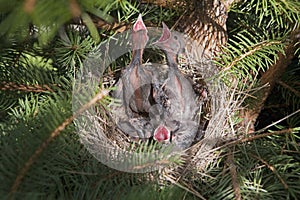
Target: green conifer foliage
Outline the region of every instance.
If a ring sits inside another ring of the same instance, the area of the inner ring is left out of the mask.
[[[271,0],[227,1],[229,15],[227,21],[228,42],[220,54],[214,61],[220,70],[219,76],[230,89],[232,80],[237,80],[239,93],[246,96],[245,100],[239,100],[243,108],[258,107],[257,101],[261,96],[262,82],[265,72],[272,69],[281,58],[287,58],[286,66],[281,75],[273,84],[273,88],[262,106],[260,114],[255,123],[256,129],[254,133],[248,133],[239,124],[245,117],[236,110],[236,123],[232,128],[237,138],[225,140],[217,144],[213,152],[216,156],[215,161],[204,168],[188,167],[178,158],[174,158],[171,169],[139,174],[126,173],[112,169],[102,164],[91,155],[80,142],[74,119],[81,114],[72,112],[72,91],[76,73],[84,69],[83,63],[87,57],[99,44],[117,33],[129,28],[139,13],[143,13],[146,25],[160,27],[162,21],[174,24],[181,15],[189,15],[185,11],[189,1],[181,7],[169,5],[160,5],[159,1],[95,0],[12,0],[8,1],[0,0],[0,174],[0,199],[297,199],[300,195],[300,136],[300,69],[299,65],[300,11],[300,2],[290,0]],[[118,70],[129,63],[131,55],[127,54],[115,61],[109,70]],[[105,107],[111,100],[106,98],[100,98],[99,104]],[[150,51],[145,54],[154,53]]]

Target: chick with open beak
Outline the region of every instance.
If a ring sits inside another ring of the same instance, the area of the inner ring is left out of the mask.
[[[144,23],[140,14],[137,20],[133,26],[132,35],[132,39],[133,49],[132,54],[133,54],[131,63],[125,70],[122,76],[123,92],[123,97],[126,109],[127,115],[130,117],[134,117],[134,115],[140,115],[147,114],[151,105],[151,101],[150,97],[152,73],[151,71],[145,69],[145,68],[142,64],[142,58],[144,49],[147,43],[149,38],[147,34],[147,29]]]
[[[138,139],[142,139],[149,138],[153,131],[150,123],[148,117],[148,113],[151,106],[150,97],[151,99],[152,95],[150,95],[151,90],[152,72],[146,68],[142,63],[142,58],[144,49],[148,41],[147,29],[144,23],[140,14],[136,22],[134,23],[132,31],[132,59],[130,64],[126,67],[122,73],[118,83],[116,84],[117,90],[113,93],[113,97],[121,100],[122,105],[112,110],[115,112],[114,116],[116,120],[117,125],[121,131],[133,138]]]
[[[183,42],[183,38],[174,34],[172,34],[168,27],[163,23],[163,32],[161,36],[158,41],[153,44],[160,48],[164,51],[166,55],[169,68],[168,74],[167,78],[162,85],[161,89],[153,93],[154,97],[153,97],[158,103],[158,99],[167,99],[168,103],[162,104],[164,115],[164,125],[173,122],[177,122],[179,128],[172,131],[171,136],[171,140],[175,145],[181,149],[185,149],[191,145],[194,139],[198,129],[197,117],[197,112],[199,107],[196,100],[196,95],[193,89],[192,84],[178,69],[178,53],[182,52],[184,43]],[[158,142],[160,137],[167,131],[161,131],[162,128],[157,128],[154,133],[154,137]]]

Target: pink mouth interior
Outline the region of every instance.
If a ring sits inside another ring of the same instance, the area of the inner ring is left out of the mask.
[[[165,41],[170,38],[171,35],[169,34],[171,34],[167,26],[163,23],[163,33],[161,37],[159,38],[158,42],[162,42]]]
[[[139,16],[133,27],[133,29],[134,31],[147,30],[145,25],[142,19],[142,17],[140,14]]]
[[[141,21],[137,21],[134,26],[134,30],[137,31],[141,30],[145,30],[145,26],[143,22]]]
[[[169,139],[170,135],[170,134],[167,128],[163,127],[165,126],[161,126],[157,128],[154,134],[154,139],[158,141],[159,142],[164,141]]]

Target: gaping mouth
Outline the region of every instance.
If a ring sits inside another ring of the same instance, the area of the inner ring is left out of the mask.
[[[158,40],[157,42],[163,42],[167,40],[171,37],[171,33],[169,29],[164,22],[162,22],[163,26],[163,32],[161,36]]]
[[[136,31],[145,30],[147,31],[147,29],[142,19],[142,15],[140,13],[138,17],[138,18],[134,25],[133,26],[133,31],[138,32]]]
[[[157,142],[168,141],[170,140],[170,131],[164,126],[159,126],[154,132],[154,137],[153,135],[154,140],[159,141]]]

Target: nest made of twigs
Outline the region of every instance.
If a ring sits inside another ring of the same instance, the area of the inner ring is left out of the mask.
[[[104,164],[121,171],[132,172],[137,173],[157,170],[170,165],[174,159],[179,158],[179,156],[189,154],[189,161],[191,165],[203,169],[212,161],[215,159],[216,155],[212,151],[216,144],[231,134],[230,128],[228,120],[232,114],[233,106],[228,90],[218,77],[218,70],[211,60],[206,60],[190,64],[192,71],[188,69],[188,65],[182,66],[182,72],[187,68],[186,73],[192,75],[197,91],[197,85],[205,87],[209,95],[199,104],[200,108],[200,114],[199,129],[200,135],[188,149],[182,152],[172,152],[172,148],[164,147],[148,142],[134,141],[125,134],[117,127],[111,112],[105,103],[96,105],[85,111],[84,114],[76,119],[76,123],[81,141],[94,157]],[[103,56],[99,56],[101,48],[98,48],[85,63],[85,68],[79,73],[74,87],[73,104],[74,110],[80,108],[89,98],[95,94],[95,88],[99,88],[100,82],[103,84],[105,74],[102,65],[104,66]],[[113,79],[115,83],[118,78],[112,74]],[[110,81],[109,85],[114,84]],[[146,148],[150,146],[151,150]]]

